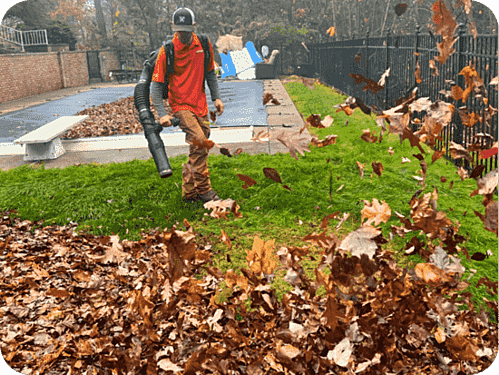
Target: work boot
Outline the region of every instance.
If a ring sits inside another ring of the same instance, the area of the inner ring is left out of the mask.
[[[213,200],[218,201],[216,200],[221,200],[217,193],[212,190],[211,190],[204,194],[199,194],[199,199],[201,199],[203,203],[206,203]]]
[[[194,203],[201,199],[200,198],[198,194],[194,195],[196,196],[190,197],[182,197],[182,201],[185,203]]]

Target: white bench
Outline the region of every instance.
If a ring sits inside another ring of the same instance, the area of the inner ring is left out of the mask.
[[[78,123],[86,119],[89,115],[84,115],[80,116],[63,116],[21,137],[13,142],[14,144],[25,145],[24,161],[35,161],[40,160],[55,159],[66,153],[62,145],[60,137],[63,133],[73,127]]]

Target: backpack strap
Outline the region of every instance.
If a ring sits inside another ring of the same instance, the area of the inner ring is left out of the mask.
[[[202,47],[204,51],[204,67],[205,77],[207,72],[208,66],[210,59],[210,54],[209,41],[208,37],[204,34],[200,34],[199,37]]]
[[[166,76],[165,78],[170,74],[174,73],[174,47],[173,42],[171,39],[163,43],[163,48],[165,49],[165,53],[167,61],[167,67]]]

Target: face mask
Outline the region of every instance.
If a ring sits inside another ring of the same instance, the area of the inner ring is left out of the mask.
[[[192,33],[184,34],[184,36],[181,35],[183,34],[178,33],[179,39],[182,43],[182,44],[189,45],[193,38],[192,35]]]

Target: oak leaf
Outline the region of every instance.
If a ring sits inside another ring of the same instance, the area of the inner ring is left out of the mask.
[[[296,153],[297,152],[304,156],[304,151],[311,152],[308,148],[308,144],[311,137],[300,138],[300,133],[295,133],[291,134],[282,132],[277,138],[280,142],[284,144],[284,146],[288,148],[292,157],[298,160]]]
[[[379,225],[382,222],[386,223],[391,216],[391,212],[390,208],[386,202],[382,200],[382,204],[374,197],[372,203],[364,199],[365,208],[362,211],[361,209],[362,219],[363,222],[365,218],[369,219],[361,226],[369,226],[373,221],[375,225]]]

